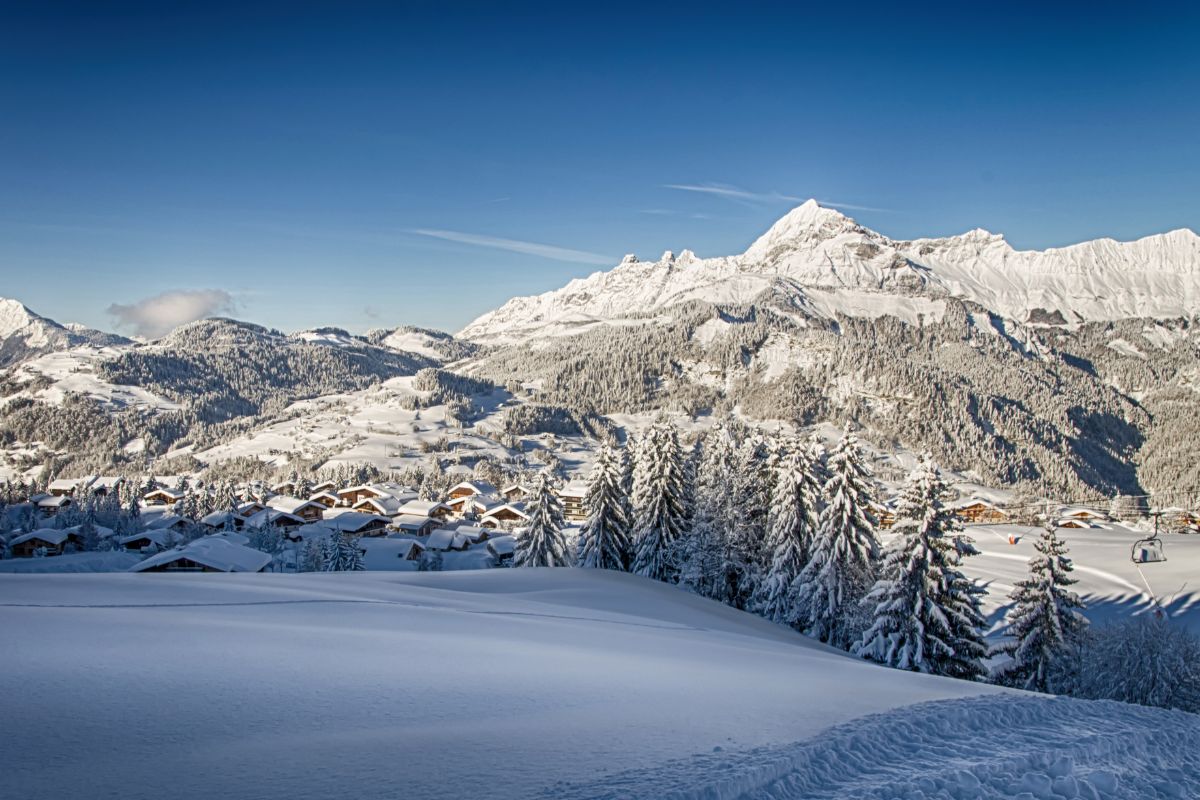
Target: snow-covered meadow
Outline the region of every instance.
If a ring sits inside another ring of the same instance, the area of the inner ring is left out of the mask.
[[[5,668],[0,674],[6,735],[0,765],[6,797],[255,798],[826,797],[1193,796],[1200,791],[1200,725],[1192,715],[1104,703],[1053,699],[883,668],[826,648],[785,628],[650,580],[595,570],[506,569],[456,572],[217,575],[9,575],[0,580]]]

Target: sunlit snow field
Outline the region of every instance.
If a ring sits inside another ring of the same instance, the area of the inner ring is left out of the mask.
[[[1194,768],[1198,730],[1192,715],[999,692],[996,688],[884,669],[835,652],[781,627],[658,583],[623,574],[563,569],[404,573],[208,575],[0,575],[0,649],[6,654],[0,680],[5,737],[0,766],[5,798],[444,798],[761,796],[770,783],[774,797],[836,796],[908,786],[935,794],[939,786],[981,785],[1001,791],[1062,776],[1121,792],[1148,780],[1131,747]],[[1189,745],[1191,756],[1158,751],[1158,738]],[[1169,786],[1200,790],[1186,772]],[[1061,754],[1046,750],[1045,742],[1060,742]],[[881,765],[865,773],[872,751]],[[861,717],[900,708],[881,719]]]

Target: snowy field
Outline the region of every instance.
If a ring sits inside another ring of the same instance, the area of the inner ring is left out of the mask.
[[[1105,529],[1059,529],[1058,535],[1067,544],[1079,583],[1074,588],[1088,606],[1084,613],[1096,625],[1119,618],[1155,611],[1152,594],[1172,618],[1200,633],[1200,536],[1192,534],[1162,534],[1167,561],[1141,565],[1140,571],[1129,559],[1132,543],[1148,533],[1108,523]],[[989,592],[983,605],[991,623],[997,623],[1005,610],[1015,582],[1027,577],[1027,563],[1034,554],[1033,546],[1039,534],[1038,529],[1011,525],[982,525],[967,527],[982,555],[964,559],[964,572],[986,585]],[[1015,546],[1008,543],[1010,533],[1018,538]]]
[[[622,574],[563,569],[283,575],[4,575],[0,582],[4,746],[0,748],[1,794],[30,800],[69,798],[385,798],[1114,797],[1197,796],[1200,792],[1200,725],[1192,715],[1102,703],[1051,699],[881,668],[827,649],[781,627],[657,583]]]

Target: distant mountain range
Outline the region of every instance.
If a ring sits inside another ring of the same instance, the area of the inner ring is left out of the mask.
[[[564,288],[536,296],[516,298],[465,327],[458,336],[486,343],[518,341],[529,336],[565,333],[694,300],[715,303],[747,304],[766,292],[788,293],[797,305],[819,315],[873,317],[885,314],[937,316],[943,307],[936,302],[947,297],[971,301],[1005,318],[1021,323],[1063,324],[1124,319],[1190,317],[1200,311],[1200,236],[1185,228],[1127,243],[1104,239],[1042,251],[1015,251],[1001,236],[979,229],[957,236],[898,242],[864,227],[838,212],[810,200],[786,214],[741,255],[703,259],[686,250],[677,256],[669,252],[657,261],[640,261],[631,255],[613,269],[569,282]]]
[[[469,374],[502,386],[534,386],[530,419],[589,418],[666,410],[696,415],[735,413],[752,420],[810,423],[854,419],[883,447],[929,449],[946,465],[987,482],[1067,495],[1187,491],[1200,486],[1200,328],[1200,237],[1185,229],[1122,244],[1106,239],[1038,252],[1013,250],[1000,236],[979,230],[942,239],[892,240],[810,200],[787,214],[740,255],[702,260],[687,250],[648,263],[633,258],[540,296],[515,298],[455,335],[409,327],[375,331],[360,337],[332,327],[287,334],[232,320],[197,321],[151,344],[55,323],[10,300],[0,301],[0,368],[25,363],[5,381],[7,395],[52,401],[70,394],[157,408],[159,414],[182,413],[159,437],[164,449],[196,427],[228,424],[245,431],[295,400],[357,390],[428,368]],[[438,385],[470,386],[445,376]],[[36,429],[27,410],[24,431]]]

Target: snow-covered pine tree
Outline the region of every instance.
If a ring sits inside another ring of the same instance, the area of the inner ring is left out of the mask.
[[[879,547],[875,522],[869,509],[873,493],[868,466],[863,461],[857,437],[847,423],[841,440],[826,460],[827,478],[824,485],[825,505],[821,511],[817,536],[813,545],[810,559],[798,582],[797,607],[801,613],[801,625],[808,634],[841,649],[849,649],[855,632],[852,623],[864,595],[872,586]]]
[[[1013,604],[1007,615],[1007,634],[1012,637],[993,648],[993,653],[1008,655],[1012,659],[1000,667],[996,674],[997,681],[1012,687],[1043,692],[1053,691],[1051,679],[1057,665],[1068,655],[1087,625],[1087,620],[1080,612],[1084,605],[1078,596],[1068,588],[1078,581],[1069,575],[1073,570],[1071,559],[1067,557],[1067,547],[1057,535],[1053,525],[1047,525],[1034,546],[1037,555],[1029,561],[1029,576],[1017,582],[1011,597]]]
[[[733,427],[725,421],[719,421],[703,435],[698,445],[699,454],[696,458],[693,499],[693,514],[690,534],[678,543],[674,555],[674,567],[678,573],[679,584],[698,594],[731,604],[737,584],[737,573],[731,557],[728,533],[731,529],[735,516],[730,489],[734,477],[737,446]]]
[[[513,562],[516,567],[561,567],[570,566],[570,556],[568,542],[563,532],[564,522],[562,503],[555,490],[550,473],[544,469],[537,477],[531,492],[527,509],[529,520],[525,531],[517,537]]]
[[[668,420],[660,419],[647,431],[639,452],[639,463],[635,469],[637,494],[634,498],[635,521],[633,531],[634,560],[631,572],[666,582],[675,578],[671,555],[673,547],[688,531],[689,514],[686,505],[685,464],[677,430]]]
[[[628,569],[630,560],[628,502],[625,493],[625,473],[621,451],[612,442],[606,441],[601,447],[589,477],[586,501],[587,518],[582,527],[578,543],[578,566],[623,571]]]
[[[303,548],[300,559],[300,570],[304,572],[318,572],[325,571],[325,563],[326,549],[321,541],[314,539],[307,539]]]
[[[773,467],[778,456],[776,444],[757,431],[740,441],[734,456],[730,480],[723,489],[725,496],[723,530],[726,538],[732,585],[732,604],[739,609],[751,609],[763,593],[763,584],[772,556],[772,551],[766,543],[775,475]]]
[[[859,655],[894,667],[976,681],[986,675],[983,660],[987,653],[981,631],[984,621],[978,602],[982,591],[959,570],[962,556],[954,536],[962,528],[944,503],[949,493],[931,456],[926,452],[907,482],[897,510],[896,536],[885,557],[880,576],[865,601],[874,603],[873,623],[853,650]]]
[[[338,537],[339,552],[339,561],[344,571],[364,571],[365,567],[362,550],[359,543],[359,537],[342,535]]]
[[[817,532],[820,497],[820,488],[815,479],[806,449],[794,439],[786,438],[778,442],[775,463],[775,476],[768,519],[768,529],[765,546],[772,558],[762,586],[759,609],[763,616],[776,622],[796,623],[800,617],[794,601],[798,590],[797,580],[807,565],[812,544]]]

